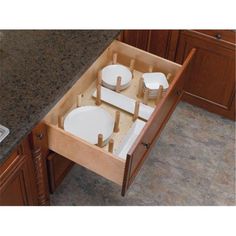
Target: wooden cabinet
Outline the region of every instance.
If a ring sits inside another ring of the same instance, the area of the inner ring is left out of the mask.
[[[27,138],[19,145],[19,146],[10,156],[0,167],[0,205],[4,206],[11,205],[9,206],[28,205],[38,205],[37,188],[35,178],[34,167],[29,146]]]
[[[45,125],[43,123],[39,123],[32,131],[29,136],[30,143],[35,170],[39,205],[50,205],[50,200],[49,189],[52,194],[63,180],[72,167],[74,163],[68,159],[65,158],[53,152],[50,152],[48,148],[47,130]]]
[[[37,190],[38,204],[41,205],[50,205],[50,197],[49,192],[48,175],[47,170],[46,159],[48,155],[49,152],[48,147],[47,132],[46,127],[43,123],[39,123],[32,131],[29,135],[28,138],[29,141],[32,154],[32,158],[34,166]]]
[[[155,30],[143,30],[139,31],[125,30],[123,34],[123,41],[157,55],[182,64],[186,57],[192,48],[196,48],[197,52],[193,62],[191,69],[188,74],[188,80],[185,86],[185,92],[183,96],[183,100],[207,110],[231,119],[235,120],[235,36],[235,32],[231,30]]]
[[[165,58],[170,60],[174,61],[175,57],[176,50],[178,41],[179,34],[179,30],[150,30],[149,32],[149,36],[147,48],[147,51],[154,54]]]
[[[231,119],[235,119],[235,44],[234,44],[227,40],[231,39],[236,34],[232,31],[225,33],[222,31],[208,31],[206,32],[202,31],[198,32],[194,31],[181,31],[177,53],[176,58],[177,62],[182,63],[192,48],[196,48],[197,50],[192,65],[191,70],[188,75],[188,79],[184,88],[185,92],[183,98],[186,101]],[[221,32],[222,36],[219,36]]]
[[[149,30],[124,30],[122,34],[121,41],[140,49],[145,50],[147,50],[147,48],[149,37]]]
[[[179,30],[125,30],[122,35],[121,40],[122,41],[128,44],[144,50],[161,57],[166,58],[173,61],[175,58],[176,49],[178,41],[179,34]]]
[[[52,194],[61,183],[69,171],[70,171],[74,164],[75,163],[66,158],[62,156],[57,154],[57,153],[52,152],[48,155],[47,159],[47,163],[48,173],[49,183],[50,191]]]
[[[31,205],[50,205],[49,185],[52,193],[54,192],[56,188],[63,180],[66,175],[73,165],[73,162],[55,153],[49,153],[46,126],[40,122],[22,142],[17,148],[0,167],[0,205],[16,206]]]

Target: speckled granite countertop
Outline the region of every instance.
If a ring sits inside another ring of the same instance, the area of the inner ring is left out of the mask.
[[[0,31],[0,123],[10,129],[10,133],[3,141],[0,145],[0,163],[2,163],[16,146],[50,110],[71,87],[76,81],[76,77],[83,74],[86,70],[109,45],[118,35],[120,31],[88,30],[83,30],[69,31]]]

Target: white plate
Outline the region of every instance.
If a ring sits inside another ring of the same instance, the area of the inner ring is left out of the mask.
[[[116,86],[112,86],[108,84],[103,81],[102,84],[103,86],[112,90],[115,90],[116,88]],[[126,84],[122,86],[120,86],[120,90],[123,90],[127,88],[128,86],[129,88],[130,83]]]
[[[120,76],[121,78],[121,90],[127,88],[129,85],[132,78],[132,74],[130,70],[126,67],[125,66],[116,64],[117,65],[109,65],[103,68],[102,71],[102,82],[104,86],[114,90],[116,86],[117,81],[117,77]]]
[[[169,86],[168,82],[166,78],[165,74],[164,74],[160,72],[155,72],[151,73],[144,73],[143,76],[145,87],[149,88],[151,90],[156,90],[162,85],[164,90],[168,88]]]
[[[101,88],[101,100],[119,108],[128,112],[132,114],[134,113],[135,102],[137,102],[135,100],[128,97],[119,93],[113,92],[112,90],[102,87]],[[139,117],[143,119],[148,120],[154,110],[154,108],[149,106],[142,103],[140,103],[139,116]],[[94,93],[93,92],[93,97],[95,97],[96,99],[97,93],[96,89]]]
[[[113,132],[114,124],[114,120],[110,114],[108,112],[101,108],[96,106],[82,106],[71,111],[66,117],[64,121],[64,129],[68,132],[83,139],[92,144],[97,144],[98,138],[98,134],[103,134],[103,138],[105,142],[109,139]]]
[[[122,142],[119,146],[115,152],[115,154],[119,156],[120,158],[125,159],[126,159],[127,154],[130,149],[135,141],[142,130],[146,123],[147,122],[145,122],[141,120],[137,119],[133,124],[131,128],[129,130]]]

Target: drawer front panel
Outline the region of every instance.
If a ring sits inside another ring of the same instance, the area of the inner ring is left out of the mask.
[[[48,124],[47,127],[48,137],[48,141],[49,149],[61,155],[82,166],[120,185],[122,184],[124,172],[124,161],[118,158],[98,147],[94,145],[90,144],[75,136],[54,125]]]
[[[235,43],[235,38],[236,32],[232,30],[196,30],[199,32],[207,35],[210,36],[215,39],[221,41],[226,41],[232,43],[234,43],[235,45],[236,41]]]
[[[122,189],[122,195],[124,195],[128,188],[130,186],[141,167],[156,140],[159,136],[162,130],[173,112],[183,93],[183,88],[186,76],[188,66],[190,65],[191,60],[195,53],[195,49],[193,49],[188,56],[180,70],[174,79],[165,96],[162,101],[157,107],[155,111],[147,123],[138,139],[131,149],[127,157],[127,161],[126,162],[124,179]]]

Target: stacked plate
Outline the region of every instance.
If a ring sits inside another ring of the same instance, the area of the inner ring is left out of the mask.
[[[88,142],[92,144],[97,144],[98,142],[98,136],[99,134],[103,134],[103,145],[105,145],[108,141],[113,132],[114,123],[114,119],[112,117],[108,112],[101,108],[96,106],[82,106],[71,111],[66,117],[64,121],[64,130],[71,133],[72,134],[79,137]]]
[[[160,72],[154,72],[152,73],[145,73],[143,74],[144,84],[144,88],[148,88],[149,90],[149,98],[155,98],[157,95],[158,90],[161,85],[162,85],[165,92],[169,86],[166,76],[164,74]]]
[[[130,84],[132,78],[132,74],[130,70],[126,67],[122,65],[116,64],[114,65],[109,65],[103,68],[102,71],[101,75],[102,77],[102,85],[112,90],[115,90],[117,82],[117,79],[120,75],[121,79],[121,83],[120,90],[123,90],[127,88]]]

